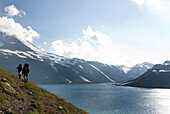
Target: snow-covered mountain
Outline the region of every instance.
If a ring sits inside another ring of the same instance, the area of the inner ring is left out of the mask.
[[[150,69],[155,65],[147,62],[143,62],[145,63],[137,64],[136,65],[132,67],[128,67],[123,65],[117,66],[118,68],[124,72],[127,76],[127,77],[131,78],[135,78],[142,75],[144,73],[149,69]]]
[[[12,36],[7,36],[2,33],[0,33],[0,67],[4,68],[10,72],[17,74],[16,66],[21,63],[23,64],[26,63],[30,64],[30,80],[35,82],[36,83],[40,84],[49,83],[92,83],[117,82],[121,82],[125,80],[129,80],[125,73],[115,66],[112,66],[104,64],[97,62],[92,62],[79,59],[76,58],[72,59],[45,52],[39,49],[29,42],[24,40],[22,40]]]
[[[156,88],[170,88],[170,61],[166,61],[162,64],[158,64],[154,65],[152,69],[150,69],[141,76],[133,80],[127,82],[121,85],[130,86],[141,87]]]
[[[120,70],[126,74],[131,70],[131,67],[129,67],[122,65],[117,65],[117,66]]]

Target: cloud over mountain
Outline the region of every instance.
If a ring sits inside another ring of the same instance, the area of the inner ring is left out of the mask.
[[[88,25],[87,30],[82,30],[82,32],[84,35],[83,37],[78,39],[75,41],[68,43],[69,42],[64,42],[61,40],[59,40],[52,42],[53,53],[64,56],[72,58],[79,58],[91,61],[98,61],[109,64],[123,64],[134,65],[137,61],[141,61],[142,59],[141,53],[140,55],[140,50],[124,45],[119,45],[113,44],[112,40],[108,35],[104,34],[99,31],[93,31],[91,27],[89,26]],[[135,52],[135,56],[134,54]],[[133,61],[132,59],[133,57]]]
[[[40,35],[34,30],[33,30],[31,26],[27,26],[27,28],[24,28],[20,23],[16,23],[13,18],[1,17],[0,18],[0,32],[2,32],[9,36],[14,36],[20,39],[25,40],[26,40],[32,43],[33,42],[33,38],[39,38]]]

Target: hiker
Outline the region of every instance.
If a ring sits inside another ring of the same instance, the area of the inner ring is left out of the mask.
[[[24,75],[24,79],[27,83],[28,82],[28,78],[29,70],[29,64],[25,63],[24,66],[22,73]]]
[[[20,65],[15,69],[18,69],[18,73],[19,79],[21,79],[21,75],[22,69],[23,69],[22,64],[18,64]]]

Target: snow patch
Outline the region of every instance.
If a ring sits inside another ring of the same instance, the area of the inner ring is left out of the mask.
[[[144,66],[148,69],[152,68],[150,66],[146,65]]]
[[[170,72],[170,70],[159,70],[159,72]]]
[[[78,61],[77,59],[68,59],[64,61],[65,63],[66,64],[70,65],[74,65],[79,62]]]
[[[156,70],[152,70],[152,72],[158,72]]]
[[[70,85],[72,82],[72,81],[61,76],[59,77],[65,79]]]
[[[57,73],[58,71],[54,65],[54,63],[50,63],[50,65]]]
[[[16,44],[16,42],[8,42],[11,44]]]
[[[69,82],[70,85],[72,82],[72,81],[68,79],[64,79]]]
[[[123,73],[128,73],[131,69],[132,68],[124,67],[121,69],[125,72]]]
[[[33,56],[38,57],[36,58],[40,61],[43,61],[42,57],[39,56],[41,55],[31,52],[32,51],[28,51],[26,52]]]
[[[84,81],[89,83],[92,82],[82,76],[78,76]]]
[[[13,51],[6,49],[0,49],[0,51],[5,52],[3,53],[8,53],[10,55],[14,54],[21,58],[26,58],[28,57],[18,54],[22,52],[20,51]]]
[[[81,69],[85,69],[80,65],[79,66]]]
[[[118,67],[118,69],[126,74],[133,68],[129,67],[127,67],[122,65],[120,66],[116,66],[117,69]]]
[[[112,82],[116,83],[115,82],[114,80],[113,80],[108,76],[96,67],[94,65],[90,64],[91,66],[102,74],[108,79]]]

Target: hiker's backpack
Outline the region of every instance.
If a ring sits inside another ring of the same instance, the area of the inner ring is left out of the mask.
[[[25,73],[29,73],[29,64],[24,64],[24,71]]]

